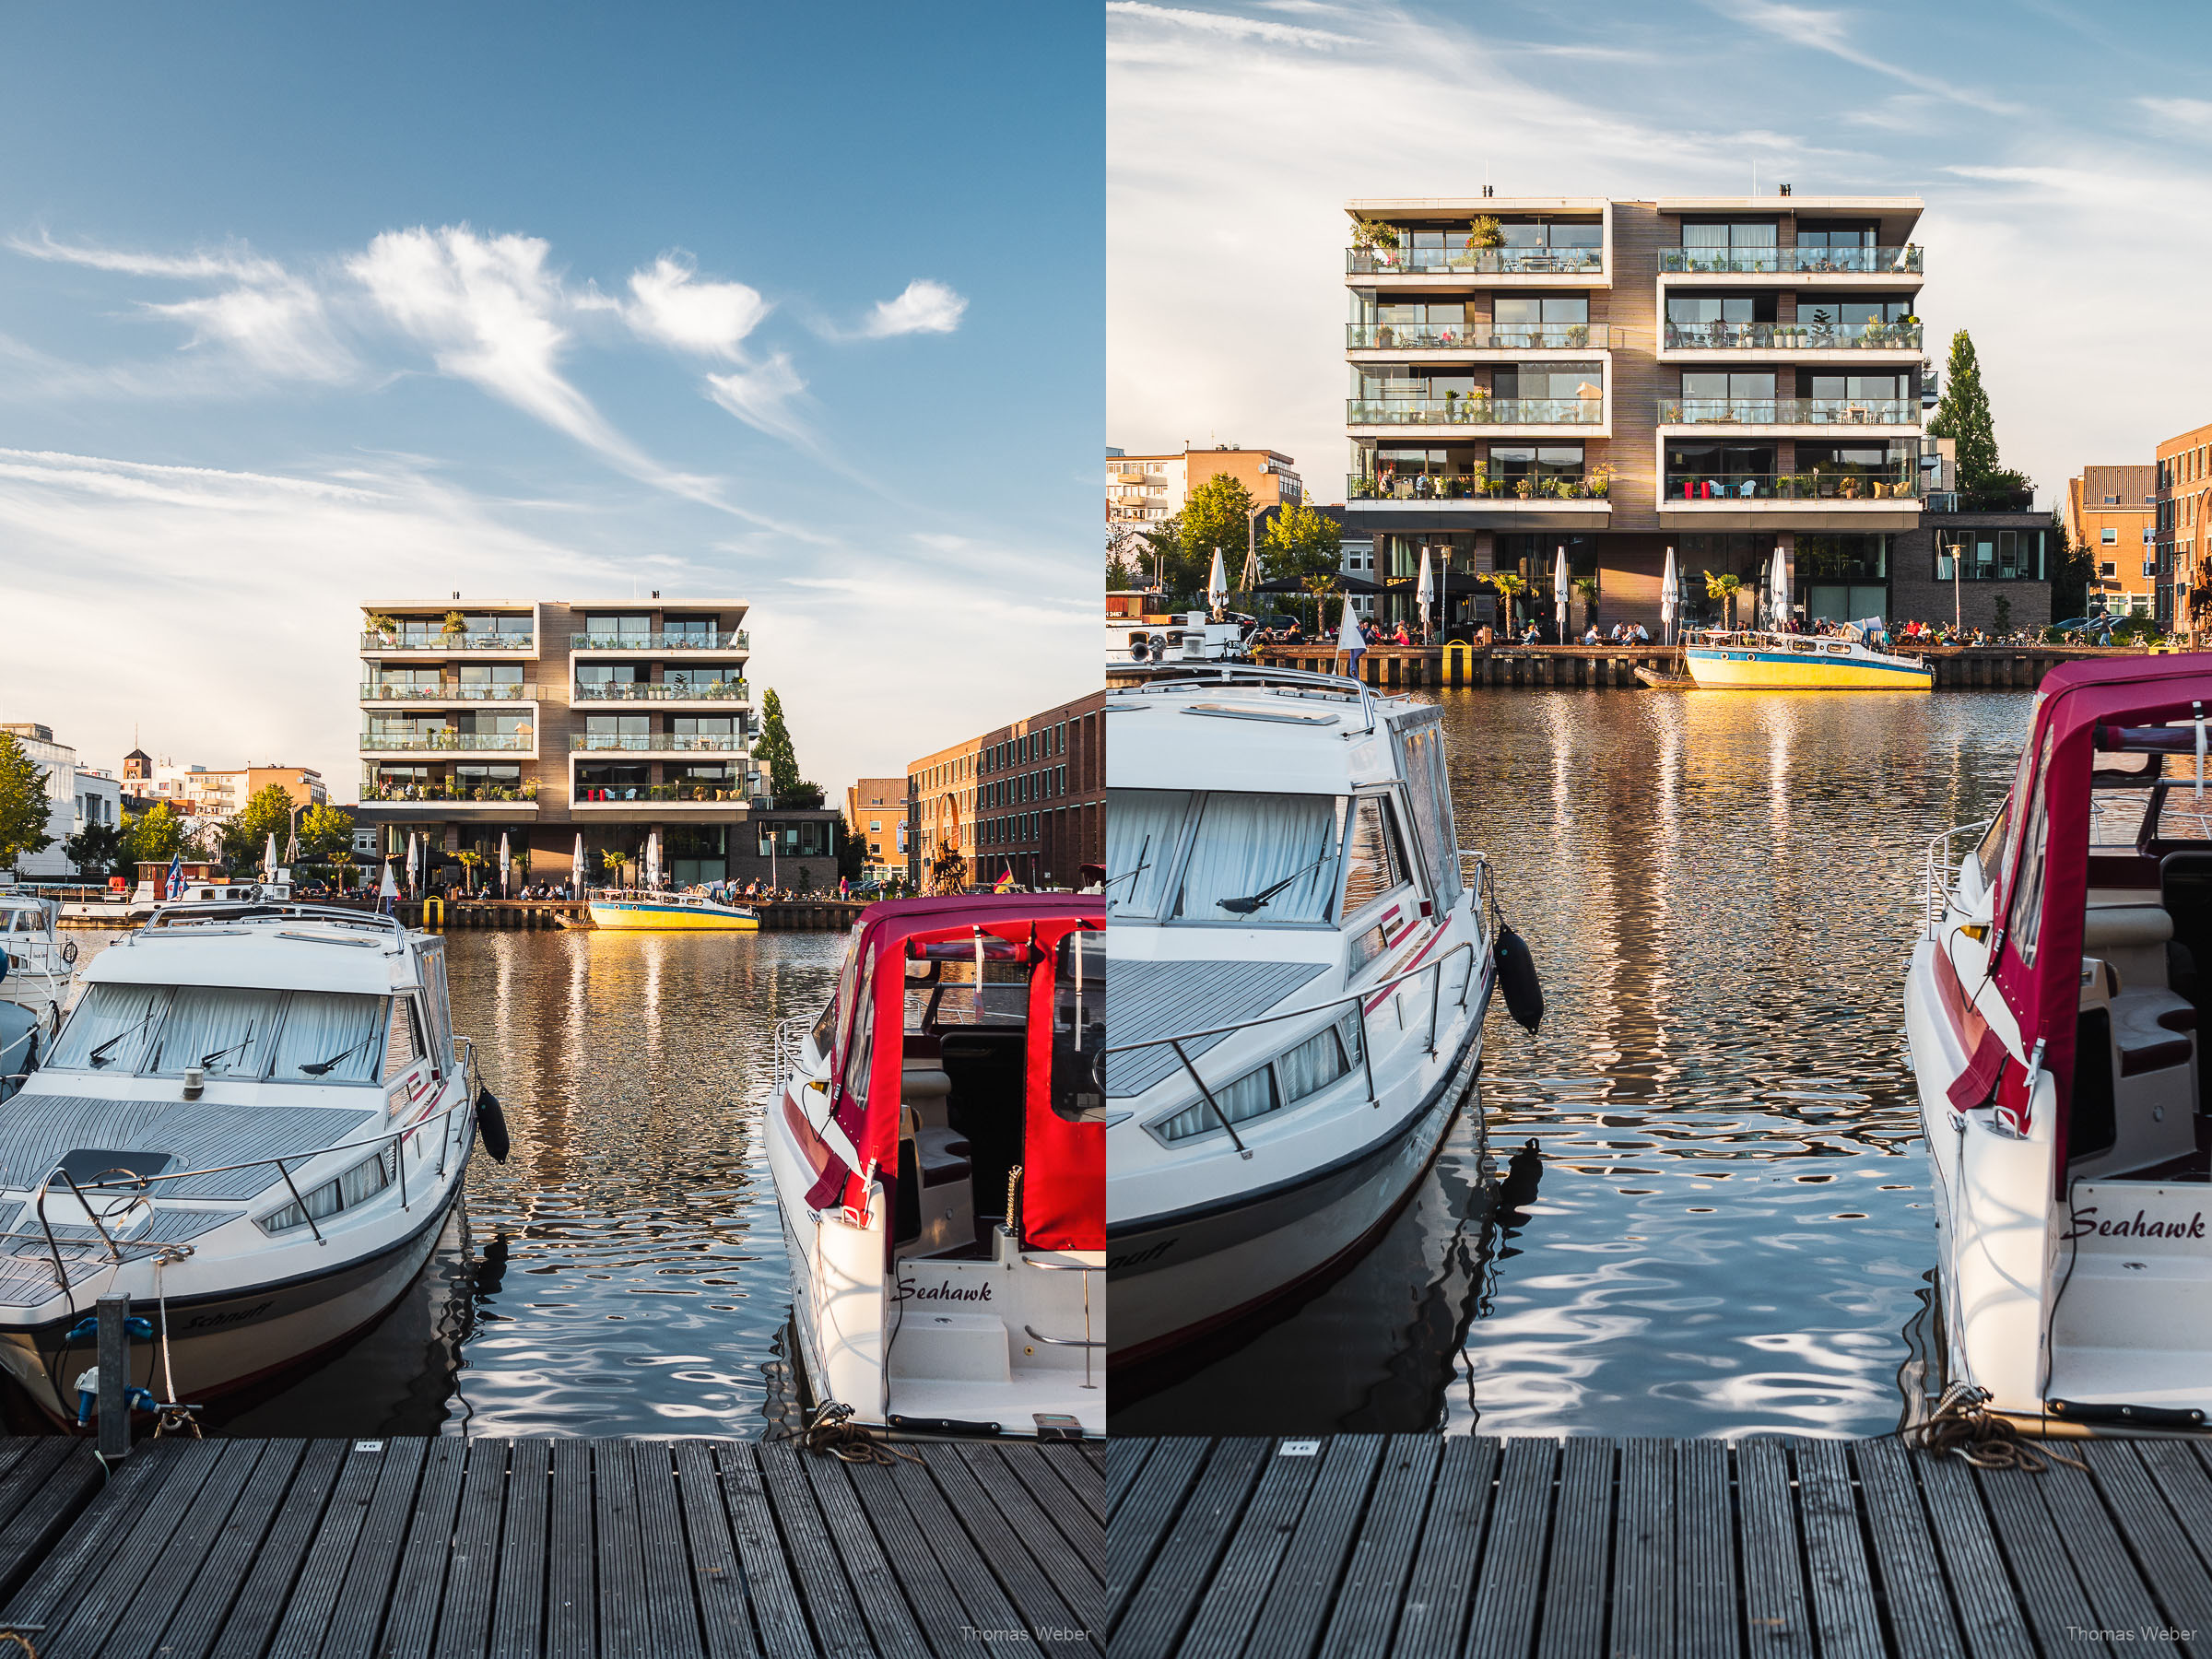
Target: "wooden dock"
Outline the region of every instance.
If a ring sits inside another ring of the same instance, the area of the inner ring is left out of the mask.
[[[785,1443],[629,1439],[166,1440],[139,1446],[106,1483],[88,1441],[54,1438],[0,1441],[0,1631],[20,1631],[41,1659],[276,1659],[276,1655],[537,1659],[724,1659],[833,1654],[857,1659],[949,1659],[950,1655],[1100,1656],[1104,1500],[1103,1449],[1095,1444],[938,1443],[912,1448],[921,1462],[856,1466]]]
[[[1485,650],[1435,646],[1370,648],[1362,661],[1362,678],[1375,687],[1479,687],[1492,688],[1637,688],[1639,667],[1667,677],[1685,673],[1681,648],[1662,646],[1500,645]],[[2031,688],[2059,664],[2075,660],[2146,654],[2138,649],[2026,645],[2010,647],[1898,647],[1897,654],[1926,661],[1934,671],[1935,688]],[[1265,651],[1261,660],[1287,667],[1321,673],[1344,672],[1344,658],[1330,653],[1325,643]]]
[[[1405,1435],[1337,1437],[1327,1441],[1117,1439],[1111,1442],[1106,1631],[1114,1659],[1382,1659],[1382,1655],[1467,1655],[1469,1659],[2043,1659],[2088,1652],[2212,1653],[2212,1466],[2202,1441],[2067,1442],[2091,1467],[1984,1472],[1882,1439],[1870,1441],[1516,1439]]]

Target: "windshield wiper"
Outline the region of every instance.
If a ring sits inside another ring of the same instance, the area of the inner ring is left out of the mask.
[[[1122,881],[1133,879],[1149,867],[1150,861],[1147,856],[1150,836],[1147,835],[1140,846],[1137,865],[1130,871],[1109,877],[1101,884],[1101,892]]]
[[[108,1051],[127,1038],[145,1029],[160,1010],[157,1006],[135,1025],[102,1041],[88,1052],[88,1059],[94,1069],[98,1069],[112,1063],[107,1056]]]
[[[324,1061],[300,1065],[299,1069],[302,1074],[316,1077],[323,1077],[373,1039],[377,1032],[371,1031],[346,1049]]]
[[[1318,859],[1253,896],[1218,900],[1218,907],[1236,914],[1250,914],[1264,907],[1270,900],[1309,873],[1329,861],[1333,854],[1325,853]]]
[[[203,1055],[200,1060],[200,1066],[204,1069],[212,1067],[216,1061],[244,1049],[252,1043],[254,1029],[250,1027],[245,1036],[232,1045]]]

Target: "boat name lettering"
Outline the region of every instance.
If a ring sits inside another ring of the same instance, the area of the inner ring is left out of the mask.
[[[1124,1270],[1159,1259],[1174,1246],[1178,1239],[1171,1238],[1142,1249],[1109,1258],[1108,1271]]]
[[[226,1312],[212,1312],[194,1316],[184,1323],[187,1329],[203,1329],[249,1321],[260,1315],[271,1306],[272,1302],[266,1300],[249,1309]]]
[[[915,1286],[910,1281],[901,1286],[907,1299],[918,1300],[944,1300],[988,1301],[992,1300],[991,1288],[988,1283],[971,1288],[962,1288],[948,1282],[929,1286]]]
[[[2146,1222],[2144,1211],[2138,1210],[2132,1220],[2098,1220],[2096,1206],[2073,1210],[2073,1230],[2065,1237],[2072,1239],[2092,1236],[2205,1239],[2206,1235],[2203,1212],[2197,1210],[2185,1224],[2180,1220]]]

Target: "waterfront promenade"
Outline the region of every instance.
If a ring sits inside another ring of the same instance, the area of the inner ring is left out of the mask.
[[[1894,1440],[1512,1439],[1406,1434],[1292,1440],[1116,1439],[1111,1443],[1107,1632],[1115,1659],[1381,1659],[1382,1654],[1478,1654],[1483,1659],[2020,1659],[2099,1650],[2185,1653],[2212,1644],[2212,1468],[2200,1441],[2060,1442],[2089,1466],[1988,1470],[1906,1450]]]
[[[41,1659],[260,1659],[280,1655],[632,1659],[941,1658],[988,1653],[1093,1659],[1104,1557],[1102,1449],[1097,1445],[968,1442],[923,1444],[888,1465],[853,1465],[787,1443],[700,1440],[470,1439],[167,1440],[141,1445],[104,1484],[88,1441],[55,1438],[0,1440],[0,1631],[19,1632]]]
[[[1682,649],[1665,646],[1500,645],[1485,650],[1444,646],[1370,648],[1362,661],[1362,679],[1376,687],[1482,687],[1493,688],[1639,688],[1638,667],[1675,677],[1685,674]],[[1897,651],[1898,655],[1926,661],[1934,670],[1936,688],[2032,688],[2054,666],[2075,659],[2143,655],[2138,649],[2022,645],[1981,647],[1914,647]],[[1344,661],[1324,640],[1304,646],[1266,649],[1257,660],[1312,672],[1343,672]]]

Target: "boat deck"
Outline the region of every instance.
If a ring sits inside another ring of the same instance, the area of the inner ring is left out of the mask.
[[[57,1438],[0,1441],[0,1626],[29,1637],[41,1659],[300,1655],[723,1658],[726,1655],[1099,1655],[1105,1490],[1099,1446],[938,1442],[912,1448],[920,1462],[856,1466],[785,1443],[623,1439],[165,1440],[138,1447],[104,1488],[88,1442]]]
[[[1989,1659],[2077,1653],[2122,1642],[2148,1653],[2212,1649],[2212,1445],[2174,1440],[2065,1442],[2091,1470],[1993,1471],[1908,1451],[1895,1441],[1512,1439],[1402,1434],[1306,1441],[1121,1438],[1111,1441],[1107,1630],[1115,1659],[1288,1659],[1433,1654],[1792,1659]]]

